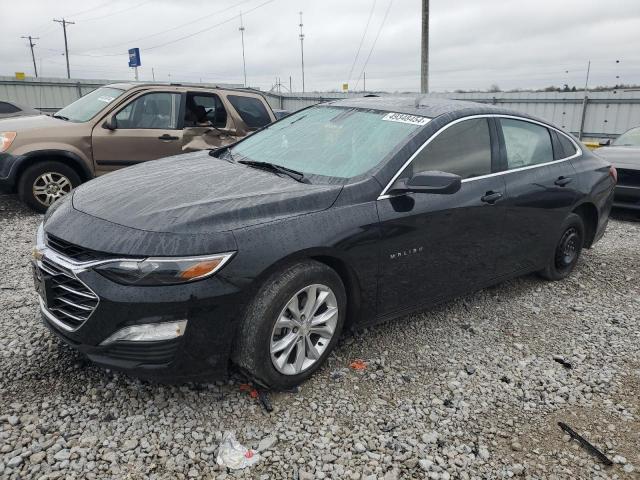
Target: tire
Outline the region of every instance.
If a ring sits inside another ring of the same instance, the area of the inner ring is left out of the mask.
[[[30,166],[23,172],[18,181],[18,195],[21,201],[37,212],[44,213],[51,204],[63,196],[82,183],[81,179],[74,169],[63,163],[56,161],[43,161]]]
[[[560,231],[561,233],[556,243],[552,254],[545,268],[538,273],[543,278],[554,281],[561,280],[569,276],[575,267],[579,259],[584,244],[585,232],[584,222],[578,214],[571,213],[565,220]]]
[[[335,346],[343,326],[346,313],[346,295],[344,286],[337,272],[319,262],[310,260],[295,264],[271,276],[262,286],[247,308],[242,324],[237,333],[232,361],[255,382],[265,387],[277,390],[290,389],[308,379],[322,364]],[[305,316],[306,299],[316,295],[319,305],[316,313]],[[297,317],[289,307],[297,304],[299,311]],[[303,347],[305,357],[302,363],[298,361]],[[323,323],[316,323],[324,318],[331,319]],[[314,333],[322,330],[325,336]],[[333,332],[328,339],[328,333],[333,327]],[[282,345],[294,345],[291,349]],[[337,311],[332,310],[334,305]]]

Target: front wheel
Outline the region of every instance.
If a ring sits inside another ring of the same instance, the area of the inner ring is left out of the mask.
[[[552,256],[549,260],[546,267],[538,273],[543,277],[554,281],[563,279],[569,276],[575,267],[579,259],[584,243],[584,223],[582,219],[579,215],[572,213],[567,218],[563,224],[560,237],[557,243]]]
[[[321,365],[334,347],[341,332],[346,311],[346,295],[343,283],[336,272],[324,264],[314,261],[306,261],[294,265],[268,279],[259,291],[247,310],[242,326],[236,335],[236,346],[234,350],[234,362],[255,380],[264,386],[276,389],[290,388],[301,383],[312,375]]]
[[[33,164],[25,170],[21,176],[18,183],[18,194],[21,201],[36,211],[42,213],[46,211],[49,206],[59,199],[71,192],[72,189],[78,186],[81,182],[79,175],[69,166],[57,161],[46,161]]]

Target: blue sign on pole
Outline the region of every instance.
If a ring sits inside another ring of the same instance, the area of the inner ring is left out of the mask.
[[[141,64],[140,53],[139,48],[133,48],[128,50],[129,58],[129,67],[136,67],[141,66]]]

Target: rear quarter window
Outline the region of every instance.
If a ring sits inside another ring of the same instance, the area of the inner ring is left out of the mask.
[[[558,133],[558,137],[562,150],[562,158],[570,157],[576,154],[577,150],[572,141],[565,135],[561,133]]]
[[[234,95],[229,95],[227,98],[232,105],[236,110],[242,119],[249,128],[260,128],[272,122],[267,110],[263,102],[258,98]]]
[[[22,110],[21,109],[14,105],[7,102],[4,102],[0,101],[0,114],[3,114],[16,113]]]

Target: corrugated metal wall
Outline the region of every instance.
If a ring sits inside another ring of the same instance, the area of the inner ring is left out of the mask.
[[[535,115],[553,123],[575,134],[581,130],[584,94],[580,92],[498,92],[496,93],[438,93],[433,96],[495,104],[518,111]],[[0,77],[0,98],[17,102],[47,111],[54,111],[63,107],[92,90],[104,84],[117,82],[113,80],[74,80],[47,78],[17,80],[12,77]],[[618,135],[631,127],[640,125],[640,91],[589,92],[582,130],[585,138],[606,138]],[[277,94],[264,92],[267,99],[273,108],[295,111],[310,105],[341,98],[363,95],[359,93],[335,93]],[[216,86],[212,84],[202,84],[208,86]],[[229,87],[238,85],[223,85]]]
[[[497,92],[495,93],[435,93],[430,96],[494,104],[517,111],[537,116],[557,125],[577,135],[580,131],[584,97],[584,92]],[[634,126],[640,125],[640,91],[611,91],[609,92],[589,92],[587,102],[582,136],[586,138],[605,138],[614,137]],[[272,107],[293,111],[324,101],[353,96],[361,96],[361,94],[346,94],[327,93],[323,94],[290,95],[286,94],[279,95],[266,94]]]

